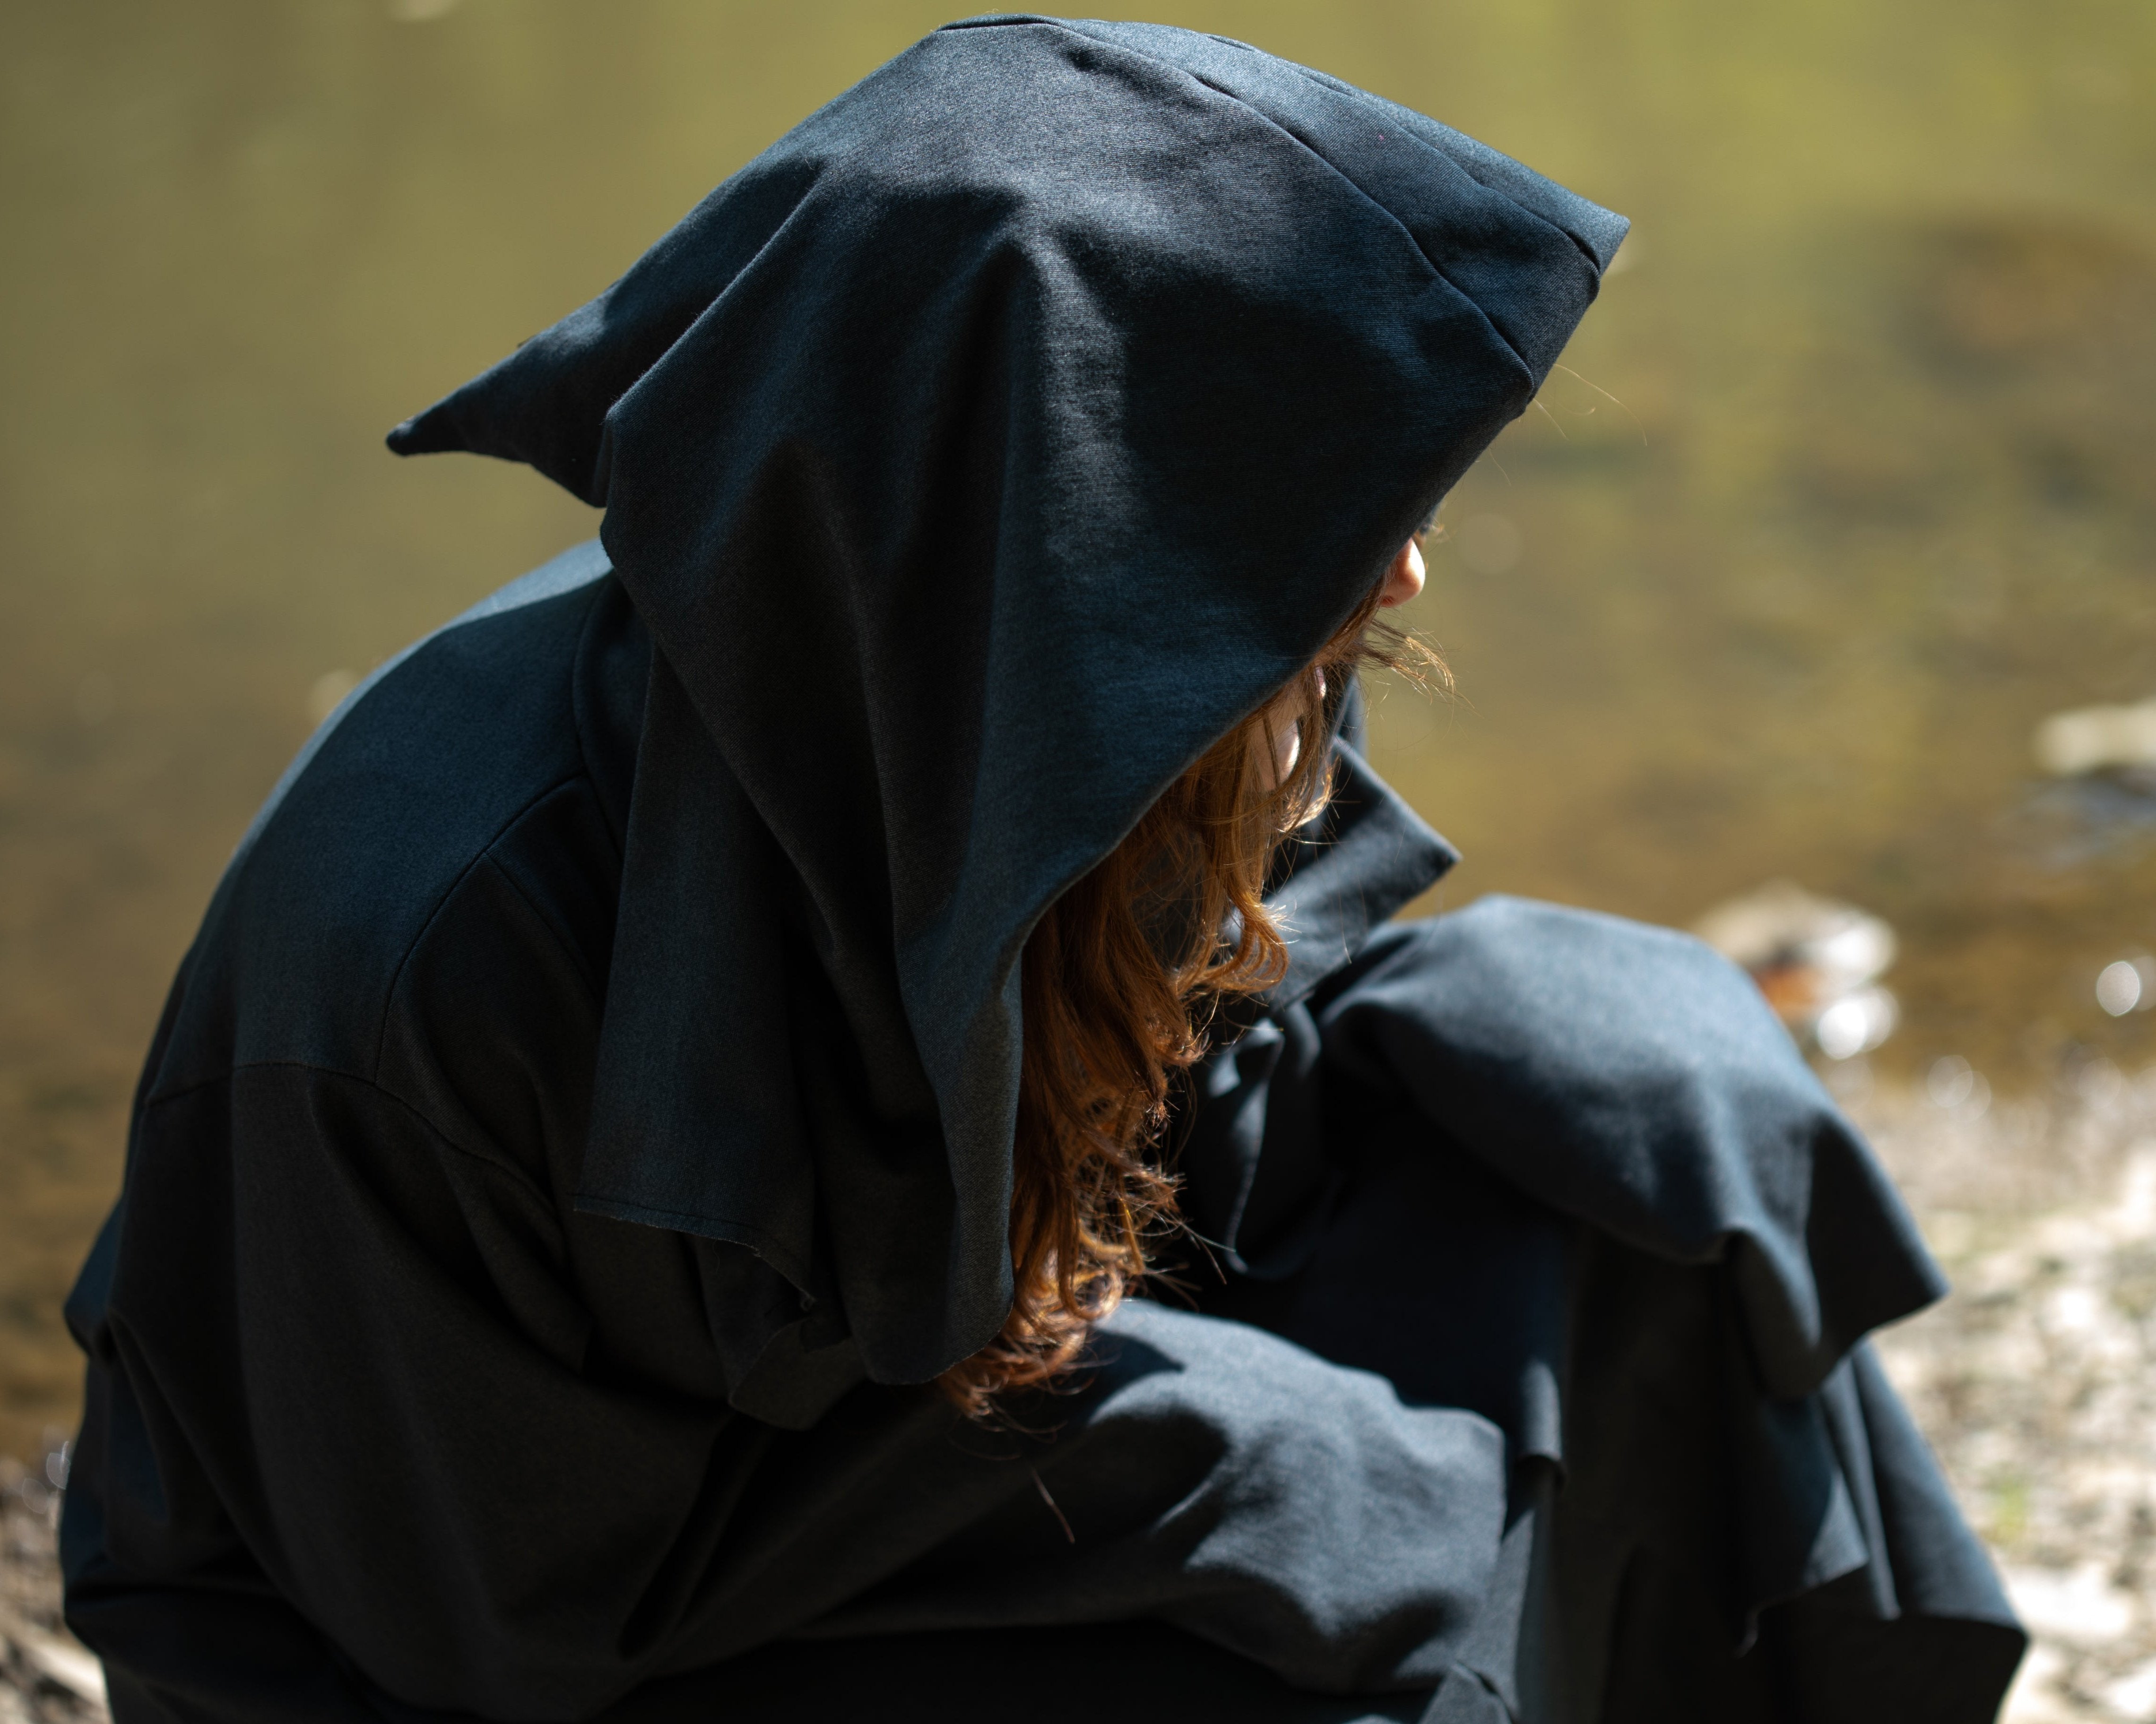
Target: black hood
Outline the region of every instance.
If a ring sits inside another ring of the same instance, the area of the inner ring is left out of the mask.
[[[1235,43],[1170,28],[1012,17],[976,19],[936,33],[808,120],[711,194],[608,291],[391,436],[400,454],[463,449],[525,461],[605,511],[603,545],[657,644],[582,1201],[593,1209],[740,1243],[776,1272],[760,1321],[788,1357],[850,1337],[873,1378],[924,1380],[992,1337],[1011,1296],[1006,1229],[1020,1031],[1015,962],[1040,913],[1209,744],[1271,695],[1368,593],[1395,549],[1537,387],[1590,301],[1625,223],[1423,116]]]

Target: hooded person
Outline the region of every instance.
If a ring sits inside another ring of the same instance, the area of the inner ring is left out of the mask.
[[[138,1092],[124,1190],[69,1306],[90,1383],[63,1530],[69,1624],[103,1657],[121,1720],[605,1719],[1977,1720],[1990,1716],[2023,1644],[1994,1580],[1862,1337],[1942,1290],[1902,1207],[1742,975],[1686,937],[1513,900],[1387,926],[1453,856],[1363,764],[1348,664],[1375,607],[1411,584],[1417,525],[1535,391],[1594,295],[1624,222],[1426,118],[1237,44],[1163,28],[1003,16],[942,29],[814,115],[714,192],[613,287],[392,436],[401,454],[465,449],[526,462],[604,511],[603,531],[385,665],[313,737],[240,845],[177,980]],[[1270,824],[1235,866],[1183,867],[1255,808]],[[1160,1011],[1064,982],[1130,976]],[[1142,1280],[1145,1253],[1181,1259],[1180,1292]]]

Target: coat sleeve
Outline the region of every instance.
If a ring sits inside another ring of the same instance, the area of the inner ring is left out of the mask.
[[[1320,1011],[1329,1058],[1358,1082],[1404,1099],[1531,1197],[1650,1255],[1676,1263],[1726,1265],[1765,1388],[1779,1397],[1810,1394],[1866,1331],[1932,1303],[1947,1290],[1911,1217],[1870,1148],[1832,1103],[1748,977],[1696,939],[1609,916],[1494,895],[1455,914],[1387,929],[1331,984]]]

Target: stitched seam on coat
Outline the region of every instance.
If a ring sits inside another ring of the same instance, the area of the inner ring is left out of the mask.
[[[593,1004],[603,1008],[604,979],[593,976],[583,954],[564,937],[547,913],[494,854],[498,844],[490,846],[475,865],[490,866],[496,878],[502,881],[537,921],[559,951],[570,960]],[[555,788],[557,792],[574,788],[589,779],[570,780]]]
[[[1495,342],[1519,364],[1532,385],[1533,368],[1494,321],[1479,300],[1450,278],[1399,216],[1366,190],[1344,171],[1293,131],[1234,92],[1196,73],[1188,73],[1192,80],[1231,101],[1271,128],[1349,189],[1402,234],[1432,275],[1474,310]]]
[[[588,740],[583,682],[573,667],[570,672],[572,724],[583,776],[593,784],[617,865],[625,865],[624,839],[616,835],[603,797],[599,796],[597,775],[593,771]],[[626,600],[627,590],[617,571],[591,583],[594,596],[579,629],[572,667],[585,664],[587,649],[599,614],[598,591],[610,581],[620,587]]]
[[[399,1094],[362,1074],[302,1060],[265,1060],[235,1063],[214,1075],[196,1080],[146,1101],[141,1111],[145,1119],[153,1110],[222,1084],[228,1084],[243,1074],[259,1071],[294,1070],[353,1084],[391,1103],[446,1148],[518,1183],[534,1196],[551,1203],[553,1198],[520,1168],[460,1143],[426,1113]]]
[[[1048,23],[1064,33],[1098,48],[1120,52],[1214,92],[1291,142],[1299,151],[1319,164],[1402,233],[1433,275],[1474,310],[1496,344],[1519,363],[1532,385],[1534,369],[1496,325],[1479,301],[1455,282],[1435,262],[1400,218],[1361,187],[1342,170],[1291,130],[1243,97],[1204,75],[1122,43],[1074,28],[1063,21],[1044,18],[1025,22]],[[1507,204],[1561,234],[1563,231],[1505,194],[1488,187],[1448,156],[1444,159],[1481,189],[1504,198]],[[1417,139],[1415,142],[1440,156],[1444,153]]]
[[[513,812],[449,884],[400,957],[385,992],[381,1018],[377,1026],[371,1069],[364,1078],[372,1084],[377,1080],[386,1041],[388,1026],[399,987],[416,953],[465,885],[490,858],[494,850],[539,804],[566,786],[580,782],[580,775],[570,775],[550,783]]]

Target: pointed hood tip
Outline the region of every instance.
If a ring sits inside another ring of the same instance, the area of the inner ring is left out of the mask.
[[[398,424],[388,434],[384,441],[390,452],[403,456],[459,451],[465,446],[446,414],[439,408],[430,408]]]
[[[1584,224],[1587,230],[1583,236],[1598,265],[1598,279],[1607,275],[1633,225],[1630,218],[1599,206],[1591,206],[1595,214]]]

